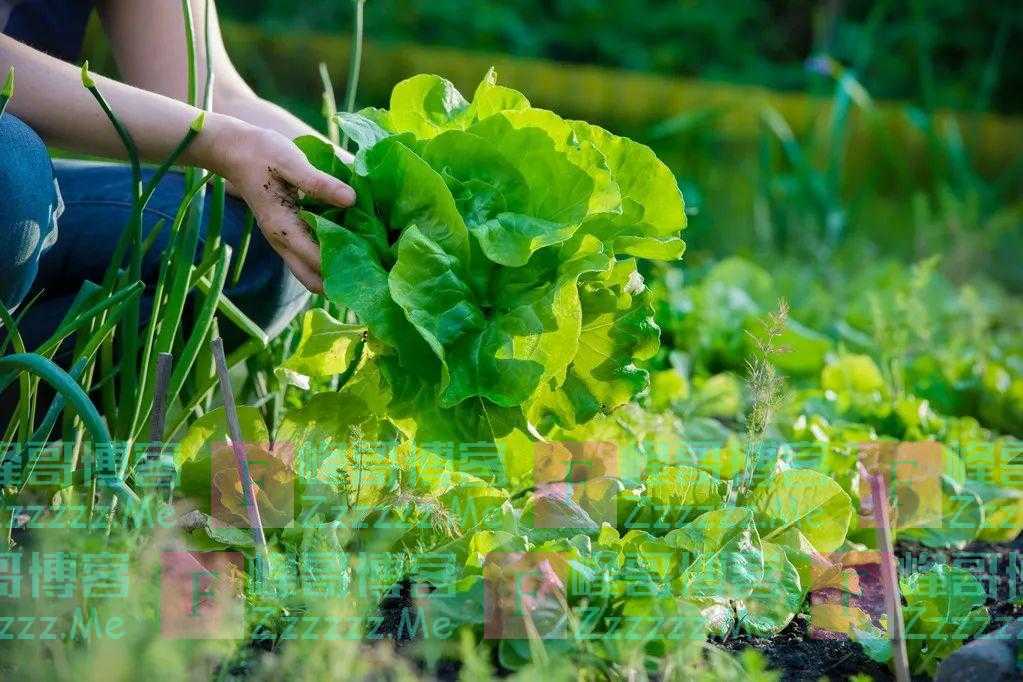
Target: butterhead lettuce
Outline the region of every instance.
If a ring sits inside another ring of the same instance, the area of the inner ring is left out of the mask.
[[[639,271],[639,260],[676,260],[685,249],[679,236],[686,223],[683,200],[674,177],[649,148],[598,127],[533,107],[522,94],[498,84],[491,70],[468,102],[449,81],[433,75],[418,75],[395,86],[388,108],[339,115],[339,125],[358,147],[354,165],[343,165],[327,144],[307,137],[296,142],[315,166],[352,184],[358,195],[357,205],[345,210],[308,204],[301,215],[320,243],[326,295],[334,303],[353,312],[368,331],[374,384],[388,390],[388,417],[421,440],[492,441],[517,428],[572,427],[626,403],[646,389],[649,376],[636,364],[656,353],[660,337]]]

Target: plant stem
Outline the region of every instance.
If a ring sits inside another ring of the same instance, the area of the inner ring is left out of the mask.
[[[747,383],[752,403],[746,419],[747,425],[744,446],[745,464],[738,486],[730,487],[727,502],[727,506],[735,506],[740,498],[745,497],[752,489],[764,436],[773,419],[781,398],[784,381],[771,361],[771,356],[788,350],[777,345],[777,339],[781,337],[787,323],[789,309],[787,303],[783,298],[776,313],[771,313],[763,324],[764,339],[748,332],[757,347],[757,355],[747,362],[748,375]]]
[[[128,282],[141,280],[142,260],[145,251],[142,233],[142,213],[164,176],[204,128],[205,112],[200,113],[175,149],[143,187],[140,154],[131,135],[112,110],[93,80],[86,61],[82,68],[81,76],[83,85],[91,92],[113,125],[128,153],[133,176],[133,210],[129,225],[119,242],[103,283],[104,287],[112,292],[117,280],[124,277],[117,272],[126,249],[131,253],[131,265],[127,275]],[[113,421],[116,433],[128,442],[135,431],[140,412],[145,409],[145,400],[139,400],[138,394],[140,386],[145,396],[149,358],[149,346],[139,359],[139,343],[140,311],[138,301],[134,301],[125,312],[122,325],[123,338],[122,357],[119,364],[121,385],[120,402],[118,406],[112,383],[104,390],[103,397],[108,419]],[[194,57],[191,53],[190,14],[186,14],[186,34],[189,38],[190,56],[190,87],[194,90]],[[104,349],[102,357],[104,366],[109,371],[113,369],[112,340]],[[154,309],[153,316],[158,316],[158,310]],[[97,324],[103,324],[102,317]]]
[[[134,139],[111,108],[103,95],[98,89],[89,71],[89,62],[85,61],[81,69],[81,76],[83,85],[95,98],[113,126],[127,152],[132,172],[133,188],[141,187],[141,170],[140,155]]]
[[[230,247],[223,243],[218,253],[215,267],[209,289],[202,304],[197,311],[188,337],[178,356],[177,366],[171,376],[168,391],[168,401],[176,400],[185,384],[189,373],[194,367],[202,347],[208,340],[218,335],[211,332],[215,323],[215,315],[220,303],[230,261]],[[140,424],[147,419],[152,397],[151,389],[148,390],[141,415]],[[169,352],[170,345],[162,348],[159,352]],[[192,266],[188,266],[190,271],[196,269]],[[186,274],[186,279],[190,279],[190,274]]]
[[[195,33],[193,20],[193,16],[189,0],[181,0],[181,6],[184,25],[186,46],[187,90],[187,101],[194,106],[197,105],[197,77],[196,58],[194,46],[195,44]]]
[[[247,256],[255,223],[254,215],[248,210],[246,220],[240,240],[235,258],[230,282],[230,286],[235,286],[239,283]]]
[[[340,133],[338,124],[336,120],[337,108],[335,93],[327,65],[321,61],[319,68],[320,75],[323,86],[323,107],[322,114],[326,122],[328,139],[335,145],[340,145]]]
[[[0,117],[2,117],[8,103],[14,94],[15,86],[15,70],[12,65],[9,69],[4,85],[0,90]]]
[[[203,109],[207,111],[212,111],[213,105],[213,96],[215,77],[213,67],[212,52],[210,48],[211,40],[211,12],[212,0],[206,0],[204,10],[204,49],[206,76],[203,98]]]
[[[37,354],[28,354],[16,354],[0,358],[0,391],[4,388],[21,372],[30,372],[39,376],[53,387],[77,413],[92,436],[94,448],[112,448],[109,430],[93,404],[78,383],[66,372],[58,367],[51,361]],[[126,503],[138,503],[138,498],[116,474],[108,478],[104,477],[104,485],[112,490],[116,496]]]
[[[31,377],[26,373],[22,373],[19,377],[19,385],[20,395],[18,403],[20,414],[19,419],[13,420],[17,425],[19,437],[19,448],[23,449],[28,442],[34,429],[34,413],[30,399],[33,391]],[[24,354],[28,351],[23,342],[17,323],[8,311],[5,305],[0,302],[0,319],[7,331],[15,353]],[[0,452],[0,462],[3,461],[5,453]]]
[[[364,8],[365,0],[353,0],[354,18],[353,37],[349,65],[348,80],[346,84],[345,111],[350,113],[354,111],[358,85],[361,69],[364,27]],[[347,148],[349,140],[348,135],[343,135],[341,144],[342,148]]]
[[[33,443],[42,443],[47,442],[54,426],[65,405],[64,395],[58,393],[53,399],[41,425],[31,437],[28,442]],[[29,483],[32,474],[43,453],[39,450],[23,468],[22,483],[18,491],[19,495],[24,492]],[[83,356],[75,362],[74,366],[68,372],[69,376],[76,380],[81,377],[86,367],[88,358]]]
[[[146,185],[141,200],[141,207],[145,207],[155,192],[160,181],[170,168],[191,144],[202,130],[205,123],[205,112],[201,112],[192,124],[178,146],[164,162]],[[145,400],[137,400],[135,394],[140,387],[145,397],[146,393],[152,346],[152,337],[147,333],[141,359],[138,379],[133,388],[137,389],[128,395],[134,402],[134,407],[130,412],[130,418],[127,422],[123,431],[126,436],[135,433],[139,420],[140,413],[148,406]],[[136,245],[135,254],[140,270],[141,259],[146,250],[142,241],[140,229],[140,240]],[[154,310],[150,313],[155,319],[158,315],[160,301],[159,297],[154,297]],[[154,326],[148,325],[148,331],[152,331]],[[136,330],[141,322],[136,320]],[[126,330],[128,334],[134,335],[131,330]],[[137,341],[133,344],[137,347]]]

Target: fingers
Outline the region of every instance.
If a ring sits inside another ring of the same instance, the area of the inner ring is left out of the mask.
[[[320,270],[320,252],[318,244],[314,241],[308,233],[304,222],[296,220],[292,229],[287,230],[283,236],[282,243],[286,250],[304,264],[313,272],[319,274]]]
[[[264,210],[258,217],[258,223],[271,245],[279,254],[299,281],[311,291],[322,294],[323,285],[320,273],[320,254],[319,247],[309,234],[305,223],[290,210],[277,204],[268,210]]]
[[[304,262],[291,253],[281,254],[284,261],[296,278],[310,291],[315,294],[320,294],[324,291],[322,278],[315,272]]]
[[[313,167],[290,141],[279,135],[262,138],[265,145],[265,161],[245,166],[231,180],[237,182],[243,196],[257,217],[258,224],[272,246],[280,255],[297,279],[312,292],[323,293],[323,282],[320,270],[320,250],[300,216],[299,191],[322,203],[342,207],[354,205],[356,198],[355,191],[345,183]]]
[[[353,205],[356,200],[356,193],[350,186],[339,180],[310,166],[308,166],[291,181],[307,195],[321,202],[340,207],[347,207]]]

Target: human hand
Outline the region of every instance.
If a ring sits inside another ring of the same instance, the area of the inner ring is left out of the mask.
[[[277,132],[258,128],[230,118],[205,141],[210,148],[207,167],[225,178],[232,190],[246,202],[271,246],[277,251],[298,280],[312,292],[321,293],[323,289],[319,248],[298,214],[300,193],[331,205],[346,207],[355,203],[355,191],[346,184],[312,166],[291,140]]]

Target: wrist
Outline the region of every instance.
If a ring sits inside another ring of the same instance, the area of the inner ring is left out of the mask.
[[[245,149],[244,140],[254,130],[253,126],[231,116],[211,112],[207,114],[205,125],[190,147],[186,161],[191,165],[205,169],[228,179],[238,162],[236,158],[240,150]]]

